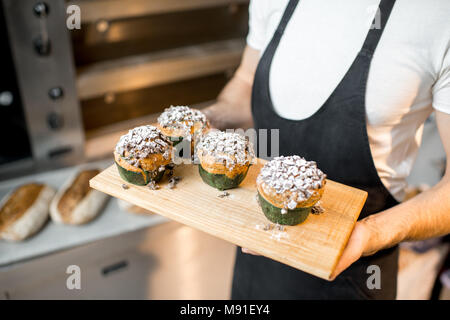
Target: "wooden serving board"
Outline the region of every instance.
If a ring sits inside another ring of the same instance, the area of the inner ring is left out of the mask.
[[[167,178],[161,182],[159,190],[151,190],[147,187],[128,184],[128,189],[122,188],[123,182],[114,164],[89,181],[91,187],[115,197],[122,199],[161,215],[225,240],[242,247],[250,249],[272,259],[286,264],[324,279],[329,279],[348,240],[367,197],[367,192],[328,180],[321,202],[324,212],[319,215],[310,214],[306,221],[296,226],[286,226],[282,232],[276,228],[263,230],[269,222],[264,216],[256,200],[256,178],[265,161],[259,160],[258,164],[251,166],[246,178],[239,188],[228,190],[230,196],[222,198],[218,196],[222,192],[204,183],[199,175],[197,165],[183,165],[175,168],[175,175],[183,177],[174,189],[167,188]]]

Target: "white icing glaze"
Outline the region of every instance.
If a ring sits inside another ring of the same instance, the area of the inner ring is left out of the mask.
[[[182,130],[186,135],[190,135],[192,127],[197,123],[206,124],[207,120],[205,115],[200,111],[196,109],[191,108],[187,106],[172,106],[165,109],[163,113],[158,117],[158,122],[160,126],[175,129]]]
[[[116,152],[126,160],[130,164],[136,167],[139,165],[139,159],[145,159],[151,154],[163,154],[165,159],[169,159],[170,155],[170,147],[172,143],[166,136],[161,133],[159,129],[153,126],[148,125],[146,126],[142,126],[132,129],[126,134],[122,136],[116,146]]]
[[[289,192],[291,196],[285,205],[285,209],[294,210],[299,202],[307,200],[319,189],[323,187],[326,176],[317,166],[316,162],[312,161],[308,161],[299,156],[280,156],[266,163],[260,172],[257,178],[257,184],[271,188],[278,194]]]
[[[216,162],[220,163],[220,162],[224,163],[227,168],[231,170],[237,165],[246,165],[252,163],[255,157],[252,144],[246,138],[246,137],[234,132],[224,132],[216,130],[213,130],[204,135],[199,142],[196,147],[197,152],[204,156],[208,155],[213,156]]]

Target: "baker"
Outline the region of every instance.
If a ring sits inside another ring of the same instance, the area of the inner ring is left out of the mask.
[[[214,126],[221,129],[232,128],[279,129],[279,150],[281,155],[299,155],[316,162],[330,179],[365,190],[370,195],[333,275],[334,281],[323,280],[267,258],[251,254],[244,249],[238,249],[235,265],[232,293],[233,299],[395,299],[398,258],[398,243],[407,240],[418,240],[450,233],[450,165],[448,160],[446,173],[440,183],[410,200],[403,202],[406,182],[419,147],[424,122],[434,110],[438,128],[448,158],[450,158],[450,19],[450,1],[446,0],[276,0],[253,0],[250,5],[249,33],[241,64],[214,104],[205,111]],[[368,289],[367,283],[369,265],[379,266],[381,289]]]

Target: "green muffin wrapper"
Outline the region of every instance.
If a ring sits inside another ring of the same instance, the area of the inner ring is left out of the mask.
[[[158,171],[145,171],[144,169],[145,178],[144,175],[140,172],[136,172],[128,170],[119,165],[117,162],[115,162],[119,172],[119,174],[123,180],[127,182],[132,184],[141,186],[146,185],[151,181],[158,182],[161,180],[164,174],[165,170],[161,171],[157,170]]]
[[[240,183],[244,180],[246,176],[248,171],[248,166],[244,173],[237,174],[235,178],[230,178],[223,174],[216,174],[207,172],[201,165],[198,165],[200,175],[203,181],[207,184],[219,190],[225,190],[234,188],[238,187]]]
[[[283,214],[281,212],[282,208],[278,208],[269,202],[258,192],[258,201],[266,218],[272,222],[282,225],[289,225],[291,226],[299,224],[305,221],[310,213],[313,207],[302,207],[291,210],[287,209],[287,213]]]

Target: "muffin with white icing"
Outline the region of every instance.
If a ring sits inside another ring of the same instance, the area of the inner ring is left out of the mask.
[[[158,182],[163,176],[167,165],[171,164],[172,148],[172,143],[158,128],[148,125],[134,128],[126,134],[122,136],[116,146],[114,153],[115,160],[120,176],[127,182],[138,185],[146,185],[151,181]]]
[[[158,125],[160,130],[164,134],[172,141],[174,146],[185,140],[189,141],[191,146],[191,151],[193,151],[194,143],[197,137],[206,132],[209,128],[209,124],[204,114],[199,110],[191,108],[187,106],[172,106],[165,109],[163,113],[158,118]]]
[[[259,173],[256,183],[257,183],[258,201],[266,217],[272,222],[284,225],[296,225],[305,221],[311,211],[312,207],[320,200],[323,194],[326,182],[326,176],[317,166],[316,162],[312,161],[308,161],[301,157],[297,156],[280,156],[266,163]]]
[[[237,133],[223,132],[215,130],[209,132],[202,137],[196,147],[196,155],[199,161],[199,172],[204,182],[220,190],[235,188],[245,179],[249,168],[255,158],[253,147],[246,137]]]

